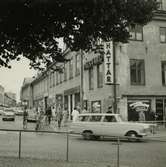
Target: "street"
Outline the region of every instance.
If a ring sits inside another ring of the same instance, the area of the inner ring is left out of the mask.
[[[160,142],[158,137],[157,140],[153,140],[138,142],[134,142],[122,141],[119,146],[120,150],[120,154],[119,158],[120,160],[120,164],[125,166],[144,167],[165,167],[166,161],[166,142]],[[32,158],[45,159],[66,160],[67,137],[66,134],[52,134],[31,132],[23,132],[21,138],[22,136],[21,145],[21,157],[25,158],[26,157]],[[81,136],[71,135],[70,133],[69,138],[69,161],[86,162],[84,161],[93,162],[110,162],[110,164],[117,164],[117,148],[116,141],[110,139],[94,140],[86,141],[88,140],[83,140]],[[0,156],[18,157],[19,139],[19,132],[0,132]],[[22,129],[22,117],[17,117],[15,122],[5,121],[0,120],[0,128],[13,129]],[[34,129],[36,123],[28,123],[28,129]],[[161,139],[166,141],[166,137],[162,137]],[[164,131],[163,135],[166,134]]]

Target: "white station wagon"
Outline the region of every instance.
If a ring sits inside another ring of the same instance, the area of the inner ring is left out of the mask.
[[[126,136],[133,138],[131,139],[137,138],[141,138],[151,133],[152,127],[154,125],[150,124],[138,123],[130,122],[126,122],[122,120],[121,115],[117,114],[97,113],[98,114],[89,113],[85,114],[80,114],[77,121],[72,123],[71,122],[71,127],[70,127],[72,132],[83,134],[82,135],[84,139],[98,138],[101,136],[110,136],[114,137],[121,136],[119,137]]]

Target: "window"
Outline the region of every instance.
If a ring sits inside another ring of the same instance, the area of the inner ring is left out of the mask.
[[[136,27],[131,27],[129,28],[130,34],[130,38],[131,40],[142,41],[143,39],[143,27],[139,25],[134,26]]]
[[[100,88],[103,86],[103,64],[99,64],[98,66],[97,64],[97,87]]]
[[[162,43],[166,43],[166,27],[160,27],[160,42]]]
[[[64,81],[67,81],[67,63],[65,63],[64,66]]]
[[[105,122],[117,122],[116,118],[114,117],[116,116],[105,116],[104,121]]]
[[[59,83],[59,72],[56,72],[56,85],[60,84]]]
[[[94,81],[93,68],[90,68],[89,71],[89,90],[93,90],[94,88]]]
[[[162,85],[166,85],[166,61],[162,61],[161,63],[162,69]]]
[[[145,75],[144,64],[144,60],[140,60],[132,59],[130,61],[130,76],[131,84],[134,85],[144,85],[145,83]]]
[[[69,64],[69,79],[72,79],[73,77],[73,59],[70,59]]]
[[[91,116],[90,121],[93,122],[99,122],[101,120],[102,116],[101,116],[95,115],[97,116]]]
[[[76,70],[75,68],[76,72],[76,76],[78,76],[80,73],[80,66],[81,68],[80,63],[80,55],[76,55]]]
[[[89,120],[90,116],[80,116],[79,119],[80,121],[85,122]]]
[[[163,4],[162,0],[157,0],[158,4],[158,10],[163,10]]]

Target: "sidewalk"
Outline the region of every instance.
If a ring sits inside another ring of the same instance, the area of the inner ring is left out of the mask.
[[[106,163],[88,162],[75,162],[57,161],[55,160],[39,159],[21,158],[21,159],[10,157],[0,157],[0,167],[115,167],[115,165],[111,165],[110,163]]]

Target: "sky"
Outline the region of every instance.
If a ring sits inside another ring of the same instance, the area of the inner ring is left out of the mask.
[[[31,69],[29,69],[29,60],[23,58],[19,61],[13,61],[11,64],[12,68],[10,69],[4,67],[0,67],[0,86],[1,84],[4,88],[6,93],[10,91],[17,94],[16,95],[17,101],[21,100],[20,99],[20,89],[23,83],[24,78],[27,77],[33,77],[37,72],[35,70]]]

